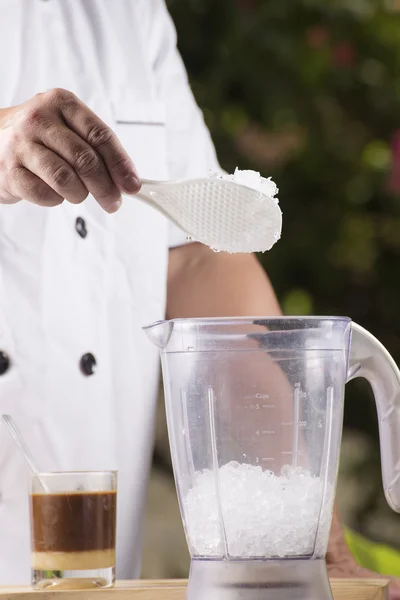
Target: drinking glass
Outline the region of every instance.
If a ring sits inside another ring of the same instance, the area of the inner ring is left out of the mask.
[[[83,471],[81,472],[59,472],[39,473],[31,476],[30,497],[30,515],[32,556],[31,560],[32,574],[32,584],[35,589],[51,588],[62,589],[72,589],[112,587],[115,580],[116,514],[117,496],[117,471]]]

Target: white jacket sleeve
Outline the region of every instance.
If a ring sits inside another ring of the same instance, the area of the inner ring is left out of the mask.
[[[186,71],[182,60],[177,48],[177,38],[174,25],[166,7],[164,0],[145,0],[148,10],[149,36],[147,40],[152,68],[155,75],[156,87],[155,92],[159,100],[165,104],[166,113],[168,166],[170,178],[178,180],[193,178],[206,175],[209,170],[216,170],[220,169],[211,137],[204,121],[202,112],[197,105],[189,85]],[[175,226],[171,224],[169,244],[171,248],[186,242],[185,234]]]

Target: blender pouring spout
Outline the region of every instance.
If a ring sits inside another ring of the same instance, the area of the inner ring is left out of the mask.
[[[173,321],[158,321],[150,325],[144,326],[143,330],[147,336],[150,341],[161,350],[165,350],[169,342],[173,329]]]

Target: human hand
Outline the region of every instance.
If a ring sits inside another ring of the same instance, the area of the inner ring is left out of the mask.
[[[358,578],[362,579],[366,578],[381,579],[389,580],[389,596],[390,600],[400,600],[400,580],[387,576],[383,576],[361,567],[357,564],[353,556],[347,548],[340,558],[328,554],[327,555],[327,562],[328,574],[330,578]]]
[[[121,205],[121,191],[136,193],[140,188],[140,181],[130,158],[111,129],[71,92],[61,89],[55,89],[35,96],[21,105],[0,110],[0,203],[11,204],[24,199],[41,206],[57,206],[65,200],[78,205],[91,193],[103,209],[110,213],[115,212]]]
[[[387,576],[383,576],[359,566],[349,548],[346,542],[344,532],[336,505],[333,516],[326,558],[328,572],[329,578],[369,578],[390,580],[390,600],[400,600],[400,580]]]

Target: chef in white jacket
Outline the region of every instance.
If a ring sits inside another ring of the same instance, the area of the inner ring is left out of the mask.
[[[214,149],[201,114],[193,99],[176,45],[175,32],[163,0],[0,0],[0,411],[12,414],[43,470],[119,469],[117,578],[131,578],[140,574],[141,529],[147,478],[150,466],[154,417],[158,383],[158,354],[141,331],[142,326],[163,317],[281,314],[270,283],[254,256],[215,254],[199,244],[186,244],[185,234],[133,195],[140,188],[140,178],[183,179],[201,175],[218,167]],[[30,553],[26,466],[5,431],[0,429],[0,584],[30,582]],[[344,546],[340,534],[338,546],[342,560]]]

